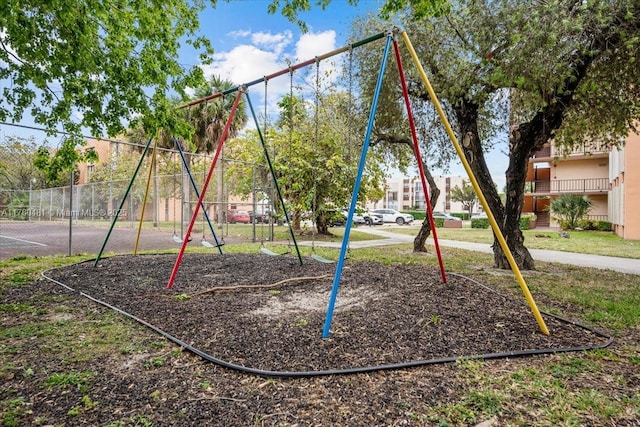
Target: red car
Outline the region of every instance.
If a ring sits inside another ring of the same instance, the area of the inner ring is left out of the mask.
[[[243,210],[229,210],[227,213],[227,221],[232,224],[238,223],[242,223],[246,224],[250,223],[251,219],[248,212]]]

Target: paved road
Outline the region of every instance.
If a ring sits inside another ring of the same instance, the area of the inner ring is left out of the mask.
[[[595,255],[549,250],[529,249],[534,260],[559,263],[579,266],[613,270],[624,273],[640,275],[640,259],[634,259]],[[382,238],[375,240],[349,242],[350,248],[361,248],[413,242],[414,236],[392,232],[384,229],[384,227],[371,227],[366,229],[367,233],[374,234]],[[438,239],[439,245],[486,253],[493,253],[490,245],[484,244]],[[314,242],[315,246],[322,247],[341,247],[341,242]],[[301,245],[311,245],[311,242],[297,242]]]
[[[69,246],[68,227],[66,223],[56,224],[0,221],[0,260],[20,254],[26,254],[39,256],[58,254],[62,255],[67,254]],[[622,258],[546,250],[530,249],[530,252],[535,260],[614,270],[625,273],[640,275],[640,259]],[[95,227],[75,226],[73,230],[72,254],[80,253],[97,254],[105,239],[108,227]],[[392,232],[387,226],[377,226],[363,228],[365,232],[377,235],[381,239],[349,242],[350,248],[370,247],[413,242],[414,236]],[[173,241],[171,233],[145,230],[141,239],[139,251],[178,248],[179,244]],[[121,229],[115,228],[105,249],[108,252],[132,252],[137,232],[133,229]],[[487,253],[492,253],[490,245],[439,239],[440,245]],[[341,247],[341,242],[313,242],[316,247]],[[312,241],[302,241],[297,244],[311,247]]]

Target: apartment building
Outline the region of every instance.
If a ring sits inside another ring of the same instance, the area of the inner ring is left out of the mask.
[[[116,158],[124,153],[123,148],[120,144],[105,140],[90,138],[86,140],[86,144],[83,150],[92,149],[98,154],[98,164],[104,163],[115,157]],[[79,174],[78,181],[81,185],[89,182],[91,173],[95,170],[96,164],[92,163],[79,163],[77,166]]]
[[[630,134],[626,139],[624,147],[619,149],[595,142],[584,144],[569,151],[556,147],[551,143],[546,145],[530,159],[527,174],[523,212],[531,212],[537,215],[537,226],[558,226],[548,213],[548,207],[553,199],[565,194],[587,195],[592,202],[592,207],[587,216],[588,219],[608,221],[612,223],[614,231],[623,238],[632,239],[640,239],[640,217],[637,213],[640,206],[640,171],[631,167],[640,163],[640,135]]]
[[[392,178],[387,180],[385,184],[385,195],[381,200],[368,204],[368,208],[372,209],[383,208],[402,210],[416,209],[421,210],[426,209],[426,205],[422,183],[419,177],[412,178]],[[451,190],[457,186],[461,188],[466,178],[459,176],[434,176],[434,180],[441,193],[434,211],[438,211],[450,213],[454,212],[458,213],[465,212],[461,203],[452,201],[451,198]]]
[[[609,147],[598,143],[589,143],[570,151],[565,151],[551,144],[547,144],[530,159],[527,172],[524,203],[522,211],[534,213],[537,217],[536,223],[538,227],[558,226],[549,215],[548,207],[553,199],[564,194],[574,194],[587,195],[594,204],[587,218],[597,220],[608,220],[609,160]]]
[[[640,134],[630,134],[626,139],[624,147],[620,148],[613,148],[609,154],[609,168],[610,186],[608,210],[609,219],[616,234],[626,239],[640,240],[640,167]]]

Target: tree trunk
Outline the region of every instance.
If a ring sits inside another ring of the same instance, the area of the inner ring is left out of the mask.
[[[294,212],[290,213],[292,217],[291,219],[292,221],[292,229],[295,231],[300,231],[301,229],[301,225],[302,215],[300,211],[301,210],[295,210]]]
[[[473,101],[463,100],[454,107],[456,117],[461,129],[462,141],[462,149],[481,190],[496,221],[519,268],[524,269],[534,269],[533,259],[524,244],[524,239],[519,226],[520,215],[524,194],[524,186],[528,159],[530,154],[529,150],[518,151],[516,155],[512,152],[510,156],[510,164],[507,175],[507,208],[503,206],[485,160],[477,125],[478,121],[478,107]],[[494,253],[494,267],[508,269],[510,266],[498,242],[494,237],[493,249]],[[510,150],[518,149],[510,145]]]
[[[413,252],[428,252],[426,246],[426,242],[431,233],[431,225],[428,217],[425,218],[417,235],[414,240]],[[432,210],[435,208],[440,194],[440,190],[437,186],[435,181],[427,166],[423,164],[425,176],[430,189],[429,200]]]
[[[534,261],[529,252],[524,245],[524,236],[519,227],[521,212],[524,200],[524,190],[528,162],[532,155],[543,147],[545,143],[553,137],[553,132],[561,127],[566,110],[575,102],[573,94],[580,82],[584,77],[593,58],[588,56],[581,60],[573,75],[568,77],[561,93],[555,95],[546,107],[537,112],[529,122],[514,125],[509,136],[509,166],[506,173],[506,191],[505,218],[500,223],[503,234],[519,268],[532,271],[535,267]],[[497,267],[506,269],[510,267],[501,247],[494,237],[494,262]]]
[[[506,172],[506,188],[505,217],[501,229],[510,250],[519,268],[527,270],[535,270],[535,263],[531,255],[524,245],[524,236],[519,226],[524,197],[524,189],[529,158],[532,154],[530,149],[523,145],[521,139],[513,137],[520,134],[516,131],[510,137],[509,165]],[[494,234],[494,242],[493,246],[495,266],[502,269],[509,269],[510,265],[497,239]]]
[[[316,215],[315,222],[317,233],[323,235],[330,235],[327,219],[325,215],[321,213],[320,213]]]

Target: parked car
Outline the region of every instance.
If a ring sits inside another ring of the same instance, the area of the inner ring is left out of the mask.
[[[382,215],[376,214],[370,212],[366,212],[365,217],[364,215],[365,224],[370,225],[379,225],[383,224],[383,219]]]
[[[250,216],[248,212],[243,210],[229,210],[227,213],[227,222],[232,224],[239,223],[248,224],[251,220]]]
[[[486,212],[482,212],[478,213],[472,214],[471,219],[477,219],[488,218]]]
[[[378,225],[383,223],[381,215],[375,215],[369,212],[365,211],[358,212],[357,210],[354,214],[353,221],[356,225],[364,224],[367,225]],[[348,216],[348,211],[343,211],[345,218]]]
[[[256,223],[256,224],[260,223],[264,223],[265,224],[269,223],[269,213],[256,213],[253,211],[248,211],[249,216],[252,223]]]
[[[405,214],[393,209],[377,209],[370,211],[372,214],[381,216],[384,223],[395,223],[399,225],[408,224],[413,223],[414,217],[410,214]]]
[[[442,218],[446,221],[457,221],[461,219],[459,218],[444,212],[433,212],[433,217],[436,218]]]

